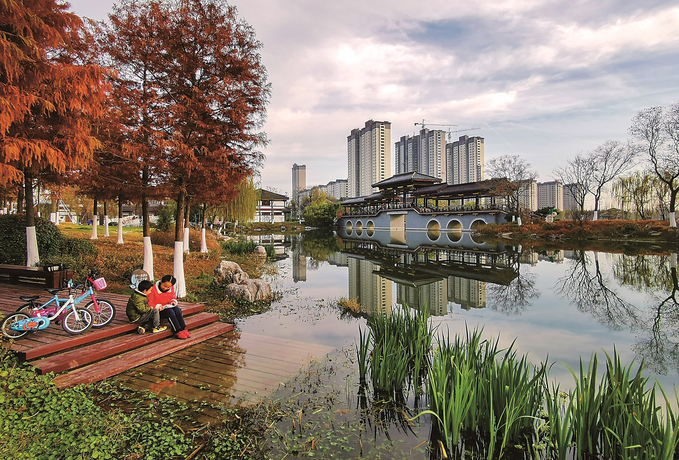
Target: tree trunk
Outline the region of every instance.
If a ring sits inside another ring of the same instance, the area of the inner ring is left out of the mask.
[[[187,194],[184,207],[184,219],[183,242],[183,249],[186,254],[190,253],[189,242],[190,218],[190,198]]]
[[[94,240],[98,239],[97,233],[98,215],[98,200],[95,198],[93,202],[93,206],[92,227],[92,232],[91,237],[90,239]]]
[[[177,280],[175,287],[175,291],[178,298],[182,298],[186,296],[186,286],[183,262],[183,225],[182,218],[184,214],[184,209],[186,193],[184,189],[184,180],[180,185],[177,202],[175,230],[175,237],[174,260],[173,266],[174,272],[174,276]]]
[[[201,247],[200,252],[203,253],[208,253],[208,250],[206,242],[206,204],[203,204],[202,211],[202,216],[201,239]]]
[[[148,200],[145,195],[142,200],[142,214],[143,236],[143,251],[144,257],[143,266],[143,270],[147,272],[149,276],[149,280],[154,280],[154,269],[152,245],[150,234],[150,228],[148,204]]]
[[[670,191],[669,224],[670,227],[675,228],[677,227],[676,215],[675,211],[676,207],[676,200],[679,189]]]
[[[29,174],[25,173],[24,190],[26,213],[26,232],[27,254],[27,259],[26,266],[37,266],[39,262],[39,257],[35,224],[35,214],[33,198],[32,178]]]
[[[123,230],[122,232],[123,226],[122,216],[123,212],[123,200],[121,196],[119,196],[118,199],[118,214],[117,237],[117,244],[121,244],[120,245],[124,244],[123,237]]]
[[[25,199],[24,186],[20,186],[22,187],[18,187],[17,198],[17,214],[22,214],[24,211],[24,201]]]
[[[55,192],[51,192],[50,196],[51,196],[50,219],[50,221],[54,223],[55,225],[59,225],[59,219],[58,208],[59,210],[58,201],[58,197],[56,193]]]
[[[104,201],[104,220],[103,224],[105,228],[104,231],[104,237],[108,237],[110,236],[109,231],[109,218],[107,212],[107,201]]]

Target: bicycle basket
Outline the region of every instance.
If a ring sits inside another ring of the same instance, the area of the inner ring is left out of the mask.
[[[92,283],[95,289],[98,291],[104,290],[107,286],[105,279],[102,277],[95,279]]]

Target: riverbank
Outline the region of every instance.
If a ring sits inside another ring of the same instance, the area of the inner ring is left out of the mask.
[[[501,225],[487,225],[476,229],[476,234],[485,240],[490,239],[519,244],[529,247],[535,246],[565,249],[574,247],[625,253],[652,253],[673,251],[679,241],[679,229],[669,227],[668,222],[648,220],[642,221],[614,220],[583,221],[563,220],[553,223],[536,220],[520,226],[514,222]]]

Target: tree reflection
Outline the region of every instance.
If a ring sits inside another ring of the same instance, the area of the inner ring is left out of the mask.
[[[677,253],[670,257],[669,270],[666,257],[656,257],[657,264],[654,268],[657,283],[665,283],[655,289],[663,294],[654,293],[653,297],[658,306],[648,307],[648,320],[644,323],[650,325],[650,329],[642,337],[634,347],[634,351],[645,359],[647,367],[659,374],[666,374],[670,367],[675,369],[679,368],[679,285],[677,275]]]
[[[530,305],[532,300],[540,297],[540,293],[536,287],[536,275],[533,273],[521,273],[518,256],[513,263],[515,269],[518,276],[507,285],[497,284],[489,284],[487,287],[487,295],[491,302],[489,304],[492,309],[509,315],[518,315]]]
[[[613,329],[618,330],[624,327],[634,328],[640,323],[640,312],[636,307],[619,296],[616,291],[608,287],[609,282],[603,275],[598,258],[598,253],[594,253],[593,262],[583,250],[577,250],[573,252],[574,256],[564,276],[558,280],[556,289],[557,293],[570,300],[580,311],[588,313],[600,322]]]

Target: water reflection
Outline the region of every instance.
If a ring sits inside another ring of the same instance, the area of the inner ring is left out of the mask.
[[[581,311],[588,313],[602,323],[615,330],[619,330],[624,327],[632,329],[639,325],[640,317],[640,310],[623,298],[613,286],[613,282],[603,273],[599,259],[599,253],[595,252],[592,258],[583,250],[570,251],[567,256],[570,263],[564,275],[558,282],[556,289],[558,294],[566,298]]]

